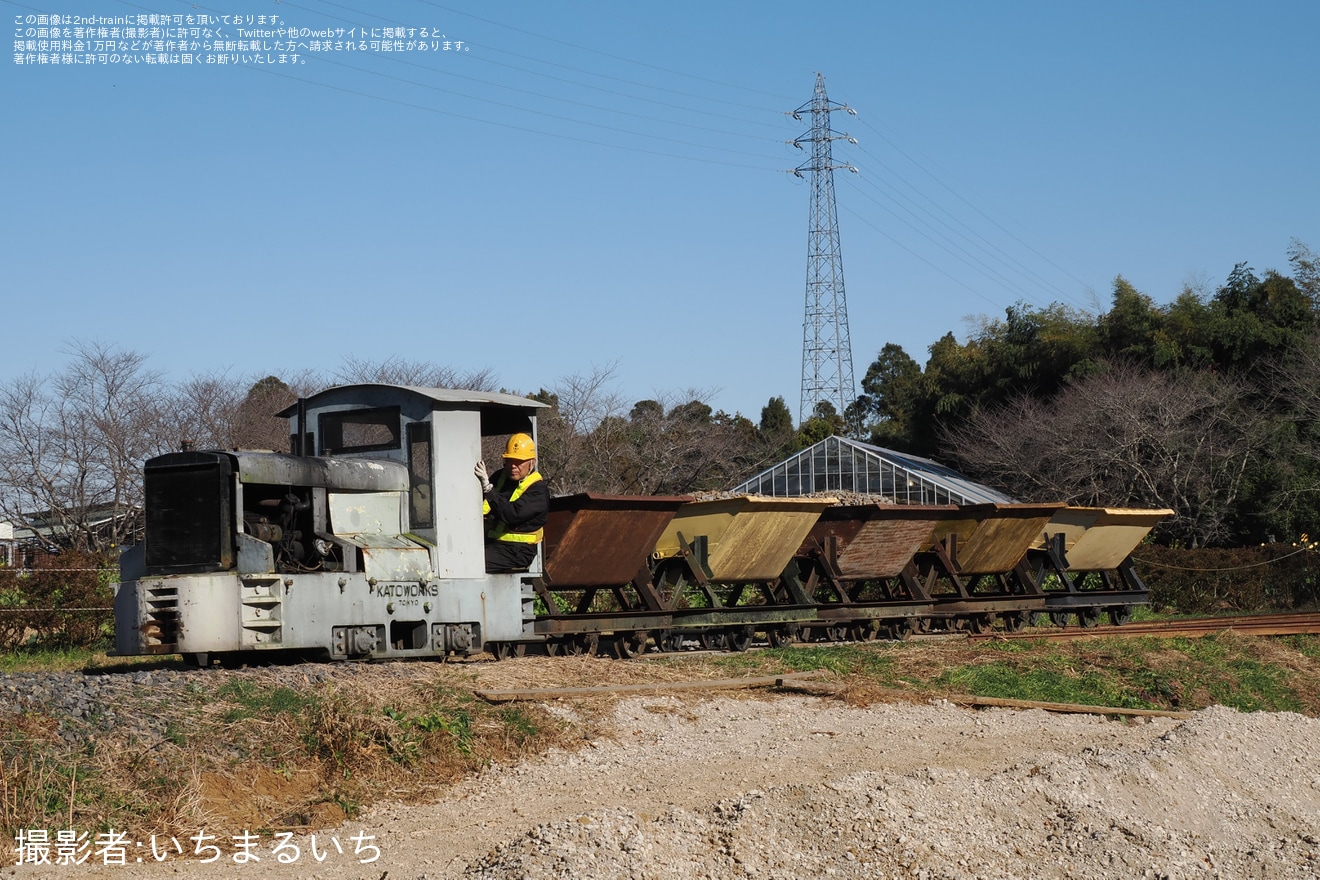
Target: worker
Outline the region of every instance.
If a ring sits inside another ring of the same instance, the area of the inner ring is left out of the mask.
[[[548,512],[550,495],[547,484],[536,469],[536,448],[533,438],[525,433],[515,433],[509,438],[503,456],[504,466],[492,476],[488,475],[485,461],[478,460],[473,473],[480,482],[484,498],[483,507],[486,523],[485,559],[487,572],[506,572],[526,570],[535,558],[537,545],[541,542]]]

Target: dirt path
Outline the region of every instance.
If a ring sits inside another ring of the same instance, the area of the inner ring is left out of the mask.
[[[618,703],[611,736],[524,766],[490,768],[429,806],[381,806],[338,829],[317,834],[318,863],[307,837],[290,840],[300,848],[297,862],[279,864],[268,840],[254,850],[260,862],[234,864],[232,840],[217,841],[225,855],[211,866],[170,858],[153,865],[150,846],[128,851],[129,866],[8,866],[0,876],[128,876],[152,878],[352,878],[489,877],[1019,877],[1320,877],[1320,721],[1293,715],[1248,715],[1212,708],[1187,721],[1124,722],[1003,710],[975,712],[944,705],[889,704],[860,709],[804,696],[759,700],[645,698]],[[352,837],[370,835],[356,857]]]

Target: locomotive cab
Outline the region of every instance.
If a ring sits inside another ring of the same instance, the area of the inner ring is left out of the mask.
[[[511,644],[532,631],[531,579],[540,573],[540,555],[526,573],[486,574],[480,488],[472,474],[484,437],[524,432],[534,435],[537,402],[506,394],[388,385],[354,385],[328,389],[279,414],[290,419],[291,449],[317,455],[240,451],[180,452],[154,458],[145,465],[146,526],[144,543],[124,555],[116,601],[116,641],[118,654],[181,654],[197,664],[237,652],[280,650],[352,658],[476,653],[490,642]]]

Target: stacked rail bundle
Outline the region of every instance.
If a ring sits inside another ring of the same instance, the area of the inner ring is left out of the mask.
[[[755,631],[764,630],[774,641],[787,627],[815,621],[815,605],[781,589],[782,578],[796,551],[824,511],[838,502],[832,498],[774,498],[755,495],[684,504],[656,542],[653,560],[656,586],[673,614],[673,629],[658,641],[665,649],[679,646],[684,635],[698,635],[708,647],[722,643],[732,650],[746,650]]]
[[[1155,525],[1174,511],[1166,509],[1132,509],[1085,507],[1068,507],[1057,512],[1048,522],[1042,535],[1029,554],[1034,576],[1044,589],[1048,612],[1055,625],[1065,626],[1070,614],[1075,614],[1080,625],[1088,628],[1098,624],[1102,611],[1108,613],[1111,623],[1119,625],[1131,619],[1132,606],[1148,602],[1148,590],[1134,570],[1130,555]]]
[[[802,590],[803,600],[817,603],[817,615],[824,625],[813,629],[829,640],[868,640],[881,633],[890,638],[906,638],[914,629],[914,620],[928,618],[934,611],[934,602],[918,577],[915,561],[916,553],[931,548],[939,525],[962,515],[960,508],[952,505],[925,506],[872,503],[828,508],[821,516],[797,552],[797,577],[785,579],[785,590]]]
[[[546,609],[536,617],[535,632],[544,639],[547,652],[595,653],[603,633],[612,640],[616,654],[626,657],[645,648],[649,632],[669,629],[672,616],[653,586],[650,558],[657,541],[681,507],[692,499],[686,496],[619,496],[585,493],[552,499],[545,529],[544,575],[532,584]]]

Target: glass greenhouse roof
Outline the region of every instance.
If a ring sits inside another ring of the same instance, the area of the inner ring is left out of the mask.
[[[954,470],[927,459],[836,436],[830,436],[733,488],[733,492],[784,497],[833,492],[851,492],[885,497],[898,504],[938,504],[1013,503],[1015,499],[970,480]]]

